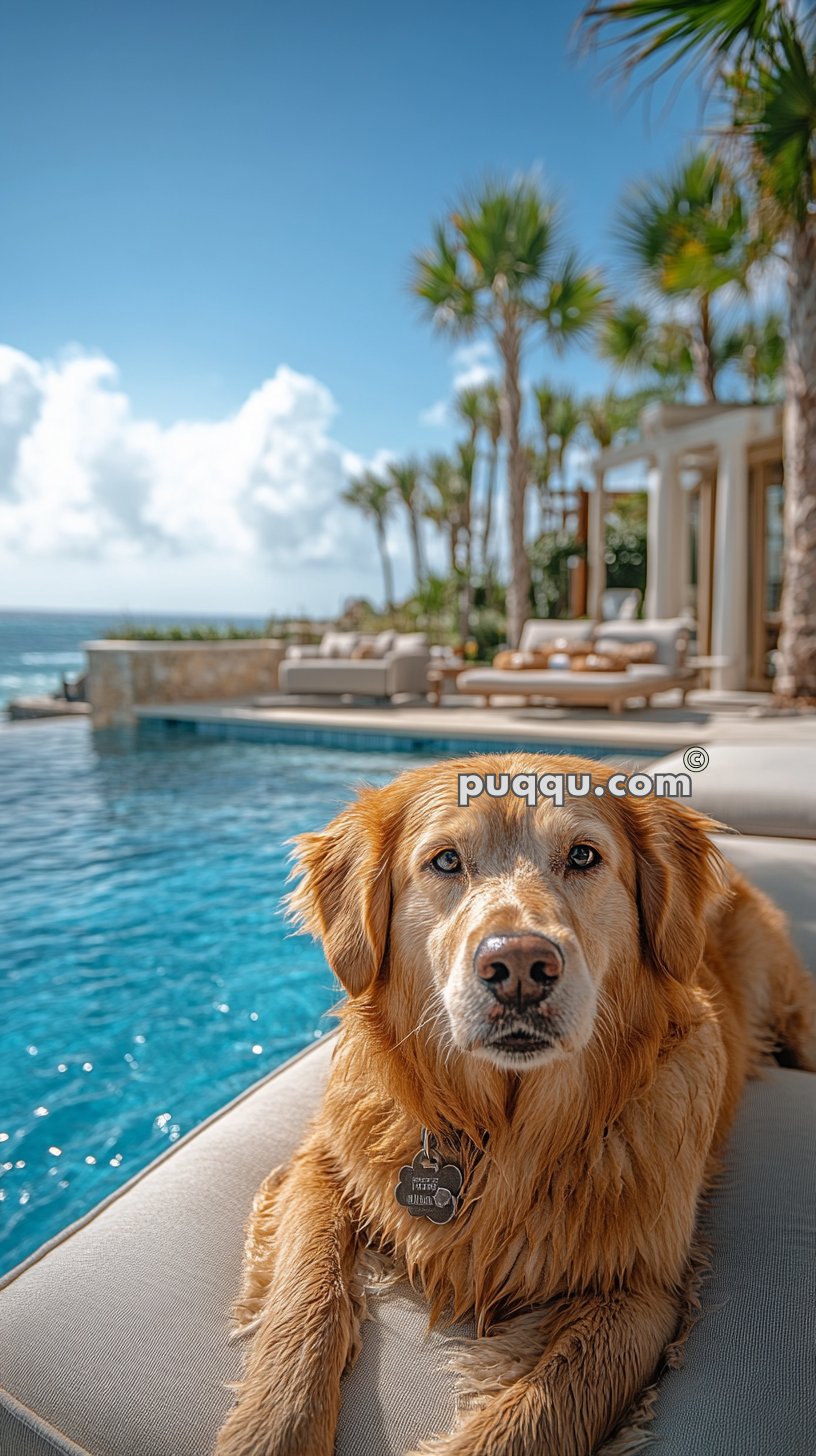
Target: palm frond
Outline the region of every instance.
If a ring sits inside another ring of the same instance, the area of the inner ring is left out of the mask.
[[[646,282],[663,294],[712,294],[728,283],[746,287],[748,268],[757,255],[747,228],[747,210],[738,183],[720,156],[702,149],[682,161],[673,171],[630,188],[619,209],[614,232],[628,259],[638,268]]]
[[[749,138],[761,167],[763,185],[785,210],[802,217],[816,198],[816,45],[812,38],[808,45],[793,26],[786,23],[782,28],[775,60],[754,68],[752,72],[737,71],[730,83],[735,99],[734,126]]]
[[[395,497],[411,508],[418,508],[421,495],[422,468],[418,460],[410,458],[403,461],[389,462],[386,471],[386,481]]]
[[[772,311],[760,319],[749,319],[721,336],[717,350],[719,367],[733,366],[747,385],[752,402],[763,402],[778,398],[782,390],[785,349],[785,333],[781,316]]]
[[[349,484],[342,494],[344,502],[360,510],[363,515],[382,524],[391,514],[393,499],[389,484],[372,471],[368,470],[361,475],[351,478]]]
[[[655,81],[669,69],[684,60],[692,64],[702,59],[713,69],[743,63],[772,41],[779,5],[777,0],[610,0],[591,0],[582,13],[578,26],[587,44],[619,45],[623,51],[615,69],[627,74],[646,66],[646,84]]]
[[[466,200],[453,215],[452,220],[473,269],[474,281],[479,287],[518,296],[543,277],[553,252],[557,227],[557,206],[553,200],[545,198],[533,183],[523,180],[509,184],[489,182],[478,193]]]
[[[635,304],[626,304],[608,314],[602,322],[598,337],[598,349],[601,356],[619,368],[626,369],[646,367],[654,341],[650,316],[646,310]]]
[[[534,321],[544,325],[549,342],[559,351],[570,342],[591,336],[596,330],[608,306],[609,298],[606,288],[600,276],[595,270],[583,267],[576,253],[568,254],[559,270],[549,279],[543,301],[529,304],[526,315]]]
[[[477,291],[464,269],[461,251],[452,235],[443,223],[434,228],[434,240],[431,247],[414,256],[411,283],[412,292],[429,308],[436,326],[452,332],[469,333],[479,322],[479,304]]]

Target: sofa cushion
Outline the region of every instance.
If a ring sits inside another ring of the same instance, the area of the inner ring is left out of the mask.
[[[372,655],[377,658],[382,658],[392,649],[397,633],[392,629],[386,629],[377,634],[374,638],[372,644],[373,651]]]
[[[270,1167],[290,1156],[319,1102],[333,1044],[328,1038],[261,1083],[180,1143],[118,1193],[36,1255],[0,1286],[0,1451],[15,1456],[206,1456],[232,1398],[224,1384],[239,1378],[240,1348],[228,1343],[228,1308],[238,1286],[243,1226],[255,1189]],[[774,1069],[746,1090],[729,1150],[725,1173],[705,1220],[713,1245],[713,1269],[702,1290],[703,1317],[688,1339],[684,1369],[668,1373],[661,1383],[654,1429],[659,1456],[811,1456],[816,1400],[812,1377],[816,1304],[816,1076]],[[336,1456],[398,1456],[434,1430],[448,1430],[456,1406],[452,1378],[440,1365],[472,1327],[428,1333],[422,1299],[404,1288],[374,1297],[359,1363],[345,1380]],[[816,962],[813,897],[816,845],[725,838],[721,847],[788,910],[800,947]]]
[[[301,662],[284,662],[279,669],[279,684],[282,691],[289,693],[338,695],[346,693],[368,696],[383,697],[388,694],[388,660],[355,661],[351,660],[320,660],[312,659]]]
[[[539,646],[550,644],[558,639],[588,641],[592,639],[594,623],[589,620],[530,619],[524,624],[519,643],[519,650],[526,652],[535,651]]]
[[[430,657],[426,635],[422,633],[395,633],[389,651],[394,655],[410,654],[426,652]]]
[[[654,641],[646,639],[638,639],[625,642],[613,636],[597,635],[592,645],[596,651],[621,657],[628,664],[651,664],[657,661],[657,645]]]
[[[661,1382],[652,1432],[654,1456],[805,1456],[812,1451],[816,1419],[816,1259],[816,1075],[775,1068],[746,1088],[729,1147],[722,1183],[701,1223],[711,1247],[711,1270],[703,1285],[701,1318],[688,1335],[682,1369],[668,1372]]]
[[[226,1386],[240,1377],[241,1346],[229,1343],[229,1308],[239,1286],[243,1228],[254,1192],[270,1168],[287,1158],[300,1140],[323,1092],[333,1039],[327,1037],[205,1124],[0,1285],[0,1451],[5,1456],[76,1456],[207,1456],[233,1398]],[[406,1288],[374,1300],[363,1355],[346,1382],[337,1456],[400,1456],[433,1427],[449,1428],[454,1416],[454,1385],[441,1363],[470,1325],[427,1335],[427,1312],[421,1299]]]
[[[97,1456],[206,1456],[231,1400],[224,1383],[239,1378],[240,1349],[228,1343],[227,1311],[238,1282],[242,1226],[255,1188],[270,1166],[289,1155],[323,1089],[329,1048],[323,1045],[259,1088],[171,1154],[0,1290],[0,1364],[7,1395],[0,1394],[0,1449],[14,1456],[85,1452]],[[725,1176],[704,1223],[713,1245],[713,1271],[702,1289],[703,1316],[687,1342],[685,1368],[663,1377],[654,1428],[661,1456],[766,1456],[769,1451],[808,1456],[816,1415],[812,1370],[816,1275],[811,1255],[816,1235],[816,1077],[774,1069],[746,1090],[730,1149]],[[455,1409],[454,1385],[442,1363],[472,1328],[439,1329],[428,1339],[423,1300],[409,1290],[399,1288],[373,1298],[360,1361],[345,1381],[336,1456],[398,1456],[434,1431],[450,1429]]]
[[[682,664],[689,633],[688,624],[684,618],[650,619],[630,621],[616,620],[612,623],[600,623],[594,632],[596,645],[600,651],[604,642],[626,643],[633,642],[653,642],[656,650],[655,661],[667,667],[674,668]]]
[[[708,746],[709,764],[704,770],[692,774],[692,805],[744,834],[816,839],[816,745],[792,741],[781,747],[778,743],[758,745],[717,743]],[[670,772],[684,772],[683,755],[678,753],[660,761],[660,769]]]
[[[629,666],[622,672],[581,673],[565,668],[530,669],[517,671],[487,667],[467,668],[456,681],[459,694],[525,695],[551,699],[564,703],[605,706],[612,701],[625,701],[665,691],[684,681],[683,669],[672,671],[659,664]]]
[[[332,659],[341,658],[350,658],[352,652],[359,640],[359,634],[354,632],[345,633],[339,632],[327,632],[320,643],[319,652],[319,657]]]
[[[724,854],[755,884],[769,895],[786,913],[792,938],[807,967],[816,975],[816,842],[792,839],[730,836],[713,836]]]

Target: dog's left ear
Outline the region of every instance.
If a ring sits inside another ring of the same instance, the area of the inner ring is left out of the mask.
[[[389,859],[383,812],[379,805],[381,790],[364,788],[357,801],[344,810],[322,831],[302,834],[295,839],[293,876],[300,881],[287,899],[287,911],[302,929],[321,939],[329,965],[351,996],[359,995],[373,982],[381,965],[386,946],[390,916],[391,890]]]
[[[709,836],[725,827],[686,805],[673,800],[625,800],[636,866],[638,904],[645,957],[656,969],[681,981],[688,981],[698,968],[705,946],[707,912],[714,903],[728,893],[729,874],[726,861]]]

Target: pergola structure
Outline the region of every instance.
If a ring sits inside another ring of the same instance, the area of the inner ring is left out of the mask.
[[[712,674],[713,687],[731,689],[759,686],[767,671],[765,641],[773,625],[767,604],[778,588],[774,566],[769,577],[768,531],[779,534],[769,518],[766,487],[775,481],[774,511],[781,491],[782,411],[779,405],[705,404],[695,405],[655,403],[643,410],[639,440],[606,449],[593,461],[594,488],[590,495],[587,543],[587,613],[597,619],[606,582],[605,527],[608,498],[604,483],[610,470],[640,462],[648,468],[648,523],[645,616],[651,619],[693,614],[698,624],[698,650],[722,661]]]

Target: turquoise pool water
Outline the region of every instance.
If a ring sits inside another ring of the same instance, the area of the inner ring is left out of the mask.
[[[405,754],[373,756],[272,744],[212,741],[189,735],[93,736],[85,724],[60,724],[0,729],[0,1271],[7,1269],[115,1189],[183,1133],[331,1025],[328,1013],[338,994],[318,946],[289,934],[278,909],[287,869],[285,840],[296,831],[319,826],[345,801],[361,778],[380,783],[406,767]]]

